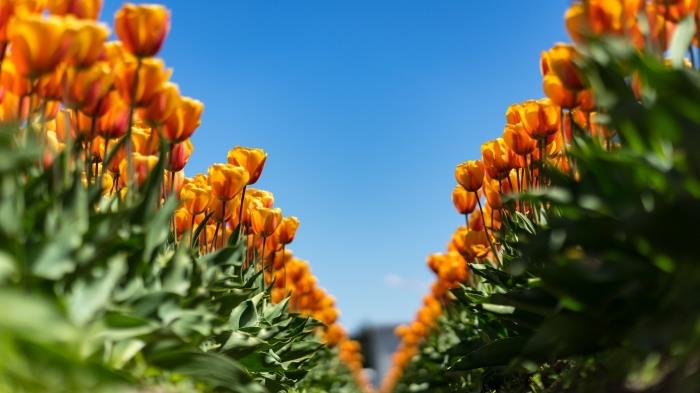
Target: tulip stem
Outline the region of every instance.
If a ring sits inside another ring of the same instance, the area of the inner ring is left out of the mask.
[[[225,214],[226,210],[226,202],[222,202],[222,247],[224,247],[226,243],[226,218]]]
[[[495,247],[489,235],[488,228],[487,228],[485,220],[483,207],[477,192],[475,190],[474,192],[475,196],[477,199],[478,206],[480,210],[480,213],[483,225],[487,240],[496,260],[497,260],[500,266],[501,262]],[[493,224],[493,220],[492,218],[492,222]]]
[[[562,107],[560,110],[560,128],[562,139],[562,148],[569,171],[571,174],[572,168],[570,159],[568,153],[567,145],[566,134],[564,127],[564,110]],[[570,109],[567,113],[568,113],[569,124],[571,132],[573,133],[574,125],[573,117]]]
[[[131,139],[134,114],[136,107],[135,103],[136,97],[136,90],[138,86],[140,69],[142,65],[142,61],[140,57],[137,60],[137,64],[131,86],[129,107],[128,120],[127,125],[125,147],[127,163],[127,171],[128,175],[127,180],[127,187],[128,189],[127,198],[133,200],[136,190],[136,183],[134,180],[134,164],[132,155],[133,151],[133,145]]]
[[[282,262],[283,266],[284,282],[284,289],[285,297],[287,294],[287,277],[286,256],[286,246],[284,243],[282,246]]]
[[[245,194],[246,194],[247,185],[245,185],[242,190],[241,196],[241,200],[239,208],[239,212],[238,216],[239,222],[239,240],[242,233],[244,220],[243,222],[243,211]]]
[[[191,249],[194,245],[194,239],[195,225],[195,221],[196,215],[194,214],[192,214],[190,229],[190,247]]]
[[[261,238],[263,239],[262,244],[262,253],[260,257],[262,269],[262,282],[263,292],[266,292],[266,283],[265,278],[266,268],[265,257],[266,235]]]

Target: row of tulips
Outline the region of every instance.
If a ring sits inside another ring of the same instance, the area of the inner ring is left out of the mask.
[[[546,98],[513,104],[506,110],[503,136],[481,145],[482,160],[470,160],[456,166],[455,173],[457,184],[452,193],[453,206],[465,219],[465,225],[456,229],[447,247],[447,252],[430,255],[427,265],[437,277],[412,322],[395,329],[401,343],[393,358],[393,366],[383,382],[382,391],[390,392],[401,377],[404,369],[418,352],[422,343],[433,331],[445,305],[455,298],[449,291],[462,285],[476,285],[468,266],[473,263],[487,263],[495,267],[501,266],[504,249],[499,240],[506,238],[504,219],[521,213],[536,223],[539,218],[538,210],[547,207],[517,198],[517,194],[536,190],[547,186],[548,182],[543,168],[556,169],[578,180],[575,159],[567,154],[567,148],[578,134],[598,141],[607,151],[614,151],[619,143],[614,130],[603,124],[597,111],[593,92],[578,66],[583,55],[581,49],[595,36],[621,36],[631,40],[636,49],[662,53],[668,49],[677,24],[686,18],[693,17],[700,23],[700,6],[696,0],[589,0],[573,3],[565,14],[566,27],[575,44],[558,43],[541,55],[540,67]],[[629,77],[632,92],[641,100],[643,85],[635,74]],[[694,49],[691,45],[686,67],[695,67]],[[505,203],[508,195],[515,203]],[[693,44],[698,45],[697,36]]]
[[[273,193],[253,187],[261,176],[267,156],[263,149],[236,147],[228,152],[227,162],[211,165],[206,173],[187,178],[183,172],[193,150],[190,138],[199,126],[204,106],[200,101],[181,95],[178,86],[169,80],[173,72],[157,56],[170,28],[170,13],[164,6],[126,4],[115,14],[114,27],[118,41],[107,41],[110,29],[98,20],[102,0],[3,0],[0,6],[0,123],[20,125],[22,132],[15,139],[19,147],[27,144],[28,137],[34,136],[45,152],[38,168],[49,168],[61,154],[67,154],[66,170],[82,169],[84,185],[100,184],[105,197],[126,205],[150,176],[163,176],[160,204],[175,196],[180,201],[171,223],[175,241],[187,244],[203,254],[222,248],[234,236],[247,244],[245,267],[262,271],[273,302],[278,303],[288,298],[291,310],[324,322],[318,334],[330,347],[338,347],[340,356],[362,385],[368,386],[362,375],[362,359],[358,343],[351,340],[337,321],[339,313],[332,297],[318,286],[307,262],[295,257],[287,247],[294,239],[300,221],[294,216],[283,217],[281,210],[275,207]],[[165,173],[153,173],[161,157],[165,159]]]

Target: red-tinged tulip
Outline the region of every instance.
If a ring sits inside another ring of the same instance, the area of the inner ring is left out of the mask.
[[[250,177],[249,184],[253,184],[257,182],[263,170],[266,161],[267,155],[264,150],[257,148],[250,148],[238,146],[228,152],[228,162],[231,164],[243,167],[248,171]]]
[[[465,189],[460,184],[454,187],[452,194],[452,201],[455,208],[460,214],[469,214],[473,212],[477,204],[477,197],[474,192],[470,192]]]
[[[208,172],[208,180],[209,184],[212,188],[212,192],[215,197],[222,200],[231,200],[242,191],[243,187],[248,183],[248,174],[245,169],[228,164],[215,164],[210,166]]]
[[[455,169],[455,178],[459,184],[467,190],[467,191],[474,192],[478,191],[481,187],[484,175],[484,167],[481,161],[477,160],[471,160],[458,164]]]
[[[592,89],[588,89],[577,92],[576,103],[579,110],[585,112],[590,112],[595,110],[595,100]]]
[[[653,0],[653,2],[658,8],[658,12],[671,22],[678,23],[686,17],[695,13],[698,8],[698,0]]]
[[[517,155],[524,156],[531,154],[536,149],[536,141],[532,139],[520,124],[510,125],[505,126],[503,138],[507,146]]]
[[[177,108],[181,106],[181,99],[179,90],[177,85],[170,82],[166,82],[161,89],[156,92],[151,99],[139,112],[142,119],[148,124],[154,127],[157,127],[164,123],[168,118],[174,114]]]
[[[178,143],[188,139],[201,124],[201,117],[204,107],[203,103],[195,99],[187,97],[182,97],[178,106],[172,114],[166,119],[162,129],[164,138],[171,143]]]
[[[264,237],[268,237],[274,233],[282,219],[282,213],[280,208],[272,208],[258,207],[251,210],[251,227],[254,234]]]
[[[68,107],[79,109],[88,108],[87,113],[94,113],[94,110],[111,90],[114,82],[114,75],[108,64],[104,62],[99,62],[89,67],[79,69],[69,68],[66,74],[68,85],[65,90],[66,94],[64,100]]]
[[[172,145],[170,150],[168,164],[167,169],[171,171],[177,172],[182,170],[185,166],[190,157],[193,150],[193,144],[188,138],[186,141],[176,144]]]
[[[65,60],[70,53],[73,43],[74,31],[69,28],[69,24],[64,19],[52,16],[45,18],[39,15],[33,15],[20,18],[13,18],[8,25],[7,35],[11,46],[9,57],[13,62],[19,74],[30,79],[37,78],[54,70],[61,61]]]
[[[135,60],[127,58],[123,63],[118,63],[115,65],[116,85],[124,101],[128,104],[132,104],[136,107],[142,107],[146,106],[169,78],[172,72],[172,69],[166,69],[162,60],[151,58],[143,59],[140,64]],[[136,85],[134,79],[136,78],[138,68],[138,79]]]
[[[509,106],[506,112],[506,123],[509,124],[519,124],[521,120],[520,118],[519,109],[519,104],[514,104]]]
[[[114,24],[117,36],[123,43],[125,48],[134,56],[143,58],[155,56],[159,51],[170,28],[170,13],[166,8],[160,5],[143,5],[125,4],[121,9],[116,12]]]
[[[97,133],[106,139],[113,139],[118,138],[126,134],[128,126],[129,107],[118,98],[106,99],[112,104],[105,106],[109,109],[98,119],[97,128]],[[110,93],[108,97],[114,94],[116,97],[116,93]]]
[[[100,11],[102,7],[102,0],[48,0],[48,9],[51,14],[62,16],[70,15],[82,19],[90,19],[94,20],[98,19]]]

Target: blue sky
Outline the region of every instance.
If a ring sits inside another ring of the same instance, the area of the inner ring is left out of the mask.
[[[453,230],[462,222],[450,202],[454,165],[479,156],[480,143],[501,135],[505,110],[510,103],[542,96],[538,66],[539,52],[566,38],[562,18],[567,0],[481,2],[469,0],[402,0],[286,1],[261,0],[203,1],[161,1],[172,10],[172,29],[161,54],[174,71],[173,79],[185,94],[206,102],[202,126],[194,135],[195,152],[186,170],[189,175],[204,171],[212,163],[225,161],[227,150],[236,145],[263,147],[270,155],[259,186],[272,191],[285,214],[298,216],[302,223],[292,248],[297,256],[309,260],[322,286],[335,296],[342,312],[341,321],[352,331],[365,324],[410,321],[433,279],[425,264],[426,255],[444,250]],[[107,0],[101,18],[110,22],[121,1]]]

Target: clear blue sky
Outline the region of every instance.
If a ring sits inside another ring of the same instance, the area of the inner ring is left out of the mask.
[[[501,134],[507,104],[542,95],[538,66],[539,52],[566,38],[562,17],[567,0],[506,1],[438,0],[358,0],[328,1],[218,0],[214,1],[162,0],[172,11],[172,28],[162,54],[183,94],[203,100],[206,106],[202,125],[193,138],[196,150],[186,170],[189,175],[204,171],[212,163],[225,161],[227,150],[235,145],[264,147],[270,155],[259,186],[272,191],[285,214],[300,216],[301,226],[292,248],[297,256],[309,260],[322,286],[335,296],[342,312],[341,321],[353,331],[364,323],[401,322],[411,320],[433,277],[425,266],[426,255],[444,250],[453,230],[463,222],[450,203],[454,164],[479,156],[480,144]],[[110,22],[121,1],[107,0],[101,18]]]

